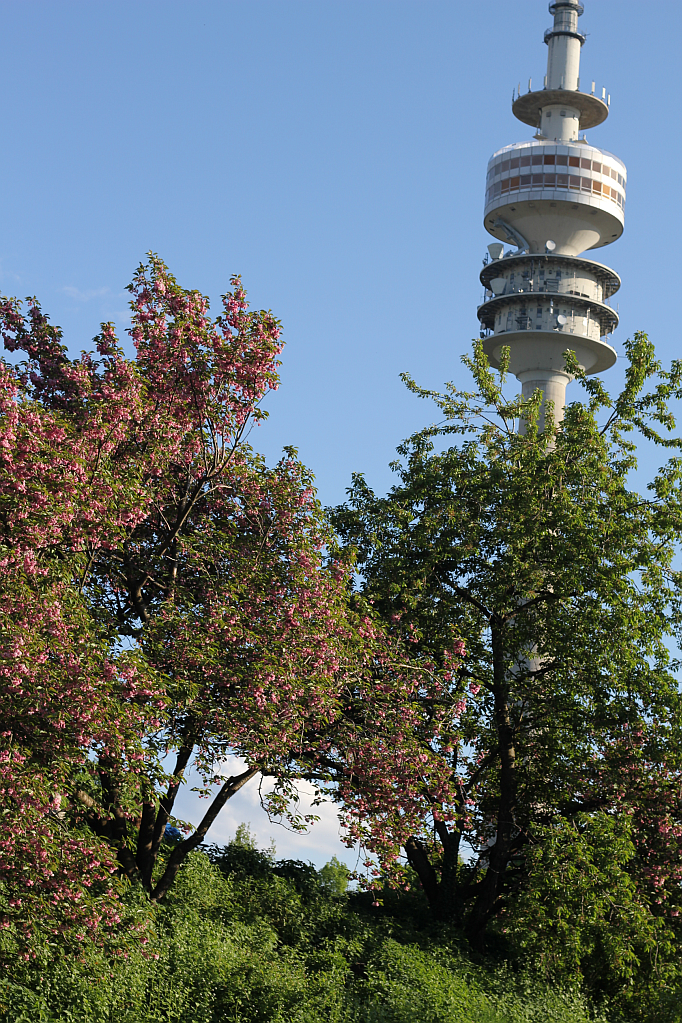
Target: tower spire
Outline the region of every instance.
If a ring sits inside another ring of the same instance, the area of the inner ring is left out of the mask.
[[[484,223],[487,231],[500,241],[489,246],[490,257],[480,275],[487,297],[478,310],[484,347],[492,365],[498,365],[502,346],[511,348],[511,367],[527,396],[539,387],[554,404],[554,419],[561,420],[569,376],[564,369],[564,352],[571,348],[587,373],[601,372],[614,364],[617,356],[609,341],[619,318],[608,302],[621,284],[615,271],[582,255],[585,251],[608,245],[623,233],[626,169],[618,158],[587,143],[580,131],[597,126],[608,117],[608,105],[600,98],[579,89],[580,53],[586,38],[577,25],[584,8],[580,0],[556,0],[548,6],[555,23],[544,33],[549,53],[544,89],[513,95],[513,115],[537,130],[532,140],[506,146],[493,155],[488,166]]]
[[[581,130],[587,130],[604,122],[608,116],[608,105],[593,94],[580,91],[580,63],[581,49],[587,37],[579,29],[578,20],[584,9],[580,0],[557,0],[548,6],[554,17],[554,25],[545,31],[544,39],[548,47],[547,72],[543,89],[515,96],[512,109],[517,119],[538,129],[536,137],[560,141],[577,141]]]
[[[557,0],[548,7],[554,18],[553,27],[545,32],[545,41],[548,45],[547,78],[547,88],[577,91],[579,87],[580,67],[580,53],[586,37],[578,29],[578,19],[584,10],[583,5],[577,0]]]

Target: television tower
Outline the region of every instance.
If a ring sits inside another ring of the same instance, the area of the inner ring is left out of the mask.
[[[511,348],[510,369],[522,385],[523,396],[530,397],[538,387],[553,404],[556,423],[563,418],[566,387],[571,378],[564,368],[564,351],[571,349],[588,375],[609,369],[618,358],[608,339],[618,323],[618,315],[608,303],[621,284],[619,276],[607,266],[583,257],[581,253],[610,244],[623,234],[626,168],[617,157],[588,143],[584,132],[606,121],[611,101],[604,88],[597,97],[593,81],[589,92],[580,90],[579,59],[585,36],[577,25],[584,6],[577,0],[557,0],[548,6],[555,23],[543,36],[548,46],[547,72],[542,90],[514,91],[511,110],[518,119],[536,129],[532,140],[509,145],[495,152],[488,163],[484,223],[487,231],[501,241],[491,244],[480,278],[487,295],[478,310],[483,346],[491,365],[497,369],[502,346]]]

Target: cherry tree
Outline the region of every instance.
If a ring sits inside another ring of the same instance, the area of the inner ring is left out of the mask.
[[[158,257],[151,255],[130,284],[135,359],[127,358],[108,323],[95,340],[97,353],[73,358],[36,301],[3,300],[0,324],[6,350],[26,356],[18,366],[1,364],[2,468],[0,661],[3,800],[11,826],[0,845],[0,874],[6,927],[92,928],[117,921],[116,878],[141,885],[153,901],[164,897],[188,853],[200,844],[225,803],[258,773],[276,779],[267,808],[303,827],[294,802],[296,779],[306,777],[335,794],[358,821],[373,819],[379,791],[384,811],[415,820],[422,787],[443,768],[422,737],[447,727],[447,708],[434,712],[442,686],[436,661],[416,651],[399,625],[382,628],[368,601],[351,594],[352,557],[340,554],[315,496],[312,477],[290,448],[271,469],[246,441],[252,425],[265,417],[261,401],[276,385],[281,326],[269,312],[249,311],[240,278],[235,278],[215,321],[202,294],[181,288]],[[169,853],[163,839],[189,768],[199,771],[209,803],[202,819]],[[242,773],[224,779],[221,766],[232,753],[247,762]]]
[[[33,928],[49,917],[52,934],[75,930],[81,937],[99,923],[117,924],[118,910],[111,882],[114,862],[108,848],[95,841],[88,828],[64,826],[72,777],[87,764],[89,751],[131,762],[145,755],[140,736],[158,725],[160,702],[154,701],[133,658],[117,656],[106,630],[92,617],[78,585],[86,544],[114,537],[137,514],[138,492],[128,482],[93,471],[89,439],[74,438],[63,416],[26,397],[25,375],[4,364],[0,365],[0,414],[3,423],[0,444],[0,685],[3,691],[0,706],[0,793],[3,809],[3,832],[0,841],[0,926],[7,929],[13,921],[23,925],[23,939],[34,940]],[[91,422],[94,431],[111,432],[111,425],[94,413]],[[8,304],[2,312],[14,318],[14,309]]]

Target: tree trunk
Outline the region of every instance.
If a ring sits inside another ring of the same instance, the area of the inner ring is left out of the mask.
[[[509,688],[505,667],[503,629],[493,626],[492,635],[494,682],[495,720],[500,754],[500,797],[498,807],[496,841],[489,854],[489,865],[484,877],[477,887],[477,895],[467,921],[466,932],[469,941],[476,947],[482,947],[486,925],[494,911],[502,890],[504,877],[511,852],[514,833],[516,829],[515,818],[518,786],[514,742],[514,730],[510,715]]]
[[[185,770],[192,754],[193,742],[182,746],[178,751],[172,780],[169,785],[166,795],[161,799],[157,810],[154,804],[144,804],[142,818],[138,834],[138,845],[137,862],[145,887],[151,892],[153,871],[157,860],[166,825],[169,821]]]
[[[248,781],[259,773],[260,767],[250,767],[240,775],[227,779],[199,825],[192,835],[176,846],[172,853],[165,871],[152,893],[152,901],[160,901],[167,894],[188,854],[202,842],[210,827],[227,801],[241,789]]]
[[[439,882],[435,871],[429,859],[428,852],[424,844],[418,838],[411,836],[404,845],[409,864],[414,870],[419,878],[423,891],[435,916],[439,900]]]
[[[432,865],[426,845],[413,835],[408,839],[405,846],[408,861],[417,874],[434,918],[441,921],[461,923],[466,894],[458,876],[460,833],[449,833],[445,824],[441,822],[435,825],[442,844],[442,858],[440,878]]]

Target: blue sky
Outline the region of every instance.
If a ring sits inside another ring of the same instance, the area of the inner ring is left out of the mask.
[[[160,253],[181,282],[219,300],[234,272],[241,273],[254,305],[274,310],[286,329],[281,390],[268,401],[272,418],[251,437],[273,462],[284,444],[294,444],[315,473],[324,504],[341,501],[352,471],[361,470],[379,491],[391,485],[388,464],[399,441],[431,418],[431,410],[403,388],[398,375],[406,369],[424,386],[467,380],[459,360],[478,331],[479,271],[489,238],[481,226],[486,165],[492,152],[531,133],[510,114],[512,88],[542,81],[547,57],[541,35],[552,19],[542,1],[469,3],[454,0],[85,0],[6,0],[0,4],[4,40],[0,79],[5,124],[0,197],[0,287],[6,295],[37,295],[74,352],[89,346],[101,320],[114,319],[123,331],[127,323],[126,286],[147,249]],[[682,27],[680,4],[626,0],[585,0],[582,80],[612,93],[611,117],[587,135],[590,142],[619,156],[629,168],[626,224],[623,238],[596,255],[622,275],[616,348],[637,329],[647,329],[664,362],[681,355],[676,252],[680,230],[679,40]],[[250,819],[261,840],[274,833],[279,853],[324,861],[336,849],[333,821],[306,838],[286,838],[259,818],[257,805],[246,796],[215,829],[214,840],[224,840],[241,819]],[[624,364],[620,361],[604,378],[617,389]],[[196,817],[196,806],[188,798],[185,813]]]

